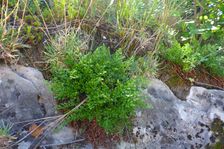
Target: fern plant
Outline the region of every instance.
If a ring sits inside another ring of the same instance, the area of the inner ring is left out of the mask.
[[[203,60],[202,54],[198,52],[192,48],[190,44],[188,44],[188,43],[182,46],[175,40],[172,46],[165,51],[163,52],[164,58],[170,61],[180,65],[185,72],[189,71],[193,69],[199,65],[200,65]]]
[[[87,102],[69,116],[66,122],[77,120],[87,120],[91,121],[95,119],[100,126],[105,129],[105,131],[109,133],[121,131],[124,126],[130,124],[130,117],[135,115],[135,109],[144,105],[143,100],[141,100],[139,86],[140,74],[133,71],[133,68],[136,64],[134,57],[130,58],[126,58],[122,55],[122,51],[120,50],[113,54],[111,54],[109,49],[104,46],[99,47],[93,52],[86,54],[82,54],[77,56],[77,52],[68,52],[64,55],[63,64],[59,63],[52,63],[52,72],[53,76],[52,83],[52,88],[59,103],[58,108],[64,111],[68,111],[72,109],[85,99],[87,99]]]

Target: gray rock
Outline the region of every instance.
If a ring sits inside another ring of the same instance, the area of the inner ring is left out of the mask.
[[[12,122],[16,122],[26,120],[41,118],[46,116],[50,116],[55,114],[54,103],[53,97],[51,93],[44,82],[44,78],[40,72],[33,68],[20,66],[18,65],[10,67],[9,66],[1,65],[0,68],[0,118],[8,120]]]
[[[207,89],[195,86],[191,87],[190,92],[185,101],[181,100],[174,95],[167,85],[161,81],[153,78],[149,87],[144,92],[147,98],[146,102],[148,102],[153,108],[136,111],[136,118],[134,122],[133,136],[136,140],[136,144],[123,141],[117,144],[117,148],[126,149],[144,148],[151,149],[171,149],[176,148],[180,149],[189,148],[205,148],[207,144],[211,144],[211,137],[214,135],[210,128],[212,122],[216,117],[224,121],[224,91]],[[4,66],[0,66],[0,119],[10,122],[17,122],[25,120],[29,120],[48,116],[55,115],[55,104],[51,93],[44,82],[44,79],[41,73],[35,69],[28,67],[18,66],[11,66],[13,67]],[[75,140],[75,138],[72,129],[66,127],[58,132],[54,132],[47,137],[42,144],[57,144],[69,142]],[[29,139],[27,139],[20,143],[18,147],[22,149],[26,149],[31,145]],[[87,145],[83,148],[90,148],[92,147]]]
[[[59,129],[54,130],[56,131],[51,131],[45,139],[46,140],[42,141],[41,145],[40,145],[42,148],[47,147],[45,148],[50,147],[53,149],[62,149],[67,148],[65,149],[70,148],[66,146],[68,146],[74,141],[78,139],[77,137],[76,139],[77,135],[77,134],[72,131],[74,130],[70,127],[67,126]],[[73,146],[77,146],[76,144]]]
[[[5,65],[0,65],[0,119],[14,124],[18,122],[29,120],[37,119],[56,115],[55,104],[54,99],[52,94],[48,88],[42,75],[38,70],[30,67],[26,67],[18,65],[9,67]],[[69,142],[74,141],[74,136],[73,132],[71,128],[66,127],[56,132],[49,133],[43,141],[46,144],[56,144],[65,143]],[[19,149],[25,149],[32,148],[36,140],[38,142],[38,138],[33,138],[29,135],[26,134],[30,133],[22,127],[28,123],[25,123],[21,125],[14,125],[13,130],[14,132],[18,133],[19,139],[20,139],[26,136],[21,143],[17,144]],[[26,126],[28,127],[33,123],[29,123],[31,124]],[[45,123],[46,126],[49,123]]]
[[[53,143],[56,144],[64,143],[68,143],[74,141],[75,138],[73,134],[73,130],[72,129],[68,127],[64,127],[64,128],[60,130],[57,132],[53,133],[52,137],[54,141]]]
[[[150,87],[145,91],[146,96],[148,96],[147,102],[152,105],[152,109],[140,110],[136,112],[136,118],[133,130],[133,134],[136,139],[137,143],[135,144],[129,143],[124,141],[117,145],[117,148],[125,148],[129,149],[133,148],[162,149],[160,148],[168,149],[179,148],[177,149],[192,148],[205,148],[206,145],[211,143],[210,137],[213,135],[210,129],[210,126],[214,118],[219,118],[224,121],[224,92],[217,90],[210,90],[200,87],[192,86],[186,101],[182,101],[175,96],[171,91],[168,86],[161,81],[156,79],[152,79]]]
[[[31,142],[27,142],[23,141],[22,142],[18,144],[18,149],[29,149],[31,145]]]

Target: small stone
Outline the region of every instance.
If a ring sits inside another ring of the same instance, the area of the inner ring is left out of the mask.
[[[22,142],[18,144],[18,149],[29,149],[30,145],[31,147],[31,142],[27,142],[23,141]]]
[[[68,127],[65,127],[63,128],[57,132],[53,133],[52,136],[52,137],[54,141],[54,143],[67,143],[73,141],[74,141],[74,136],[73,131],[72,129]]]

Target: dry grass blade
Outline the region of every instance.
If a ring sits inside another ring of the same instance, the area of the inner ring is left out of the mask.
[[[58,146],[70,144],[81,142],[85,140],[86,139],[79,139],[77,140],[76,140],[68,142],[61,143],[51,144],[42,145],[39,147],[49,147]]]
[[[65,119],[65,118],[71,114],[76,110],[88,100],[86,99],[83,100],[83,101],[71,110],[65,114],[63,115],[53,122],[52,122],[46,126],[44,128],[45,132],[37,139],[35,141],[31,146],[30,148],[37,148],[41,142],[48,134],[49,133],[54,129],[58,127]]]
[[[39,134],[38,135],[36,139],[32,145],[31,144],[31,148],[35,148],[39,146],[39,144],[47,135],[49,133],[54,129],[58,127],[58,125],[60,125],[64,120],[64,119],[76,110],[87,101],[86,99],[84,100],[78,105],[74,108],[65,114],[64,115],[56,116],[57,119],[49,124],[43,127],[42,125],[47,121],[45,120],[38,125],[32,128],[30,132],[22,138],[11,145],[10,146],[12,147],[19,144],[21,142],[30,135],[34,134],[37,131],[41,128],[41,132],[43,133]],[[53,117],[49,117],[47,118],[52,118]],[[45,119],[46,119],[46,118],[42,118]],[[38,120],[40,120],[39,118]]]

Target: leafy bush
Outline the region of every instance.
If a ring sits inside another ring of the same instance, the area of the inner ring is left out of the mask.
[[[201,63],[203,60],[203,58],[199,52],[196,51],[198,50],[193,50],[193,49],[189,43],[188,45],[188,43],[182,46],[176,41],[174,41],[173,45],[169,48],[168,49],[163,51],[163,54],[165,58],[166,59],[179,65],[182,66],[183,70],[185,71],[189,71],[201,64]]]
[[[224,54],[223,49],[219,46],[215,44],[206,44],[202,46],[198,45],[197,41],[191,45],[187,43],[182,46],[181,45],[178,41],[174,40],[170,48],[169,48],[165,50],[161,50],[162,55],[165,59],[170,61],[181,66],[182,67],[184,71],[189,71],[201,65],[205,66],[211,73],[220,76],[224,76]]]
[[[220,76],[224,76],[223,62],[223,55],[224,57],[223,48],[224,44],[223,39],[224,32],[223,27],[223,9],[224,4],[219,1],[204,0],[206,1],[197,1],[197,3],[193,3],[190,1],[186,4],[193,9],[189,9],[184,13],[191,15],[185,18],[188,19],[180,22],[173,30],[176,34],[176,35],[173,34],[167,35],[168,38],[164,39],[164,41],[172,44],[166,44],[166,46],[161,48],[162,54],[164,58],[175,63],[181,65],[184,71],[189,71],[200,65],[202,65],[213,74]]]
[[[52,88],[58,100],[59,104],[58,108],[64,111],[69,111],[79,104],[82,100],[87,99],[87,102],[69,116],[67,122],[75,120],[83,120],[87,119],[91,121],[96,118],[97,123],[109,133],[120,131],[124,126],[130,122],[130,117],[134,115],[135,109],[142,106],[144,102],[140,99],[139,82],[139,78],[133,70],[132,67],[135,65],[134,57],[126,59],[122,54],[121,50],[116,51],[114,54],[111,54],[109,49],[104,46],[99,47],[93,52],[86,54],[82,54],[75,52],[68,52],[64,55],[63,64],[56,63],[52,63],[52,72],[53,76],[52,83]]]
[[[223,15],[224,7],[224,3],[223,3],[219,0],[213,1],[215,0],[209,0],[199,1],[192,3],[194,1],[190,0],[188,4],[192,9],[187,10],[185,13],[191,14],[191,17],[188,17],[187,20],[180,23],[180,33],[184,38],[185,39],[190,39],[195,38],[200,39],[200,42],[206,43],[205,41],[214,42],[217,43],[217,39],[218,39],[223,36],[224,31],[223,24],[224,19]]]
[[[203,62],[204,66],[214,74],[219,76],[223,76],[224,78],[224,53],[223,48],[220,47],[220,46],[208,44],[206,45],[205,45],[201,48],[200,49],[200,50],[202,54],[205,58],[205,61]]]

